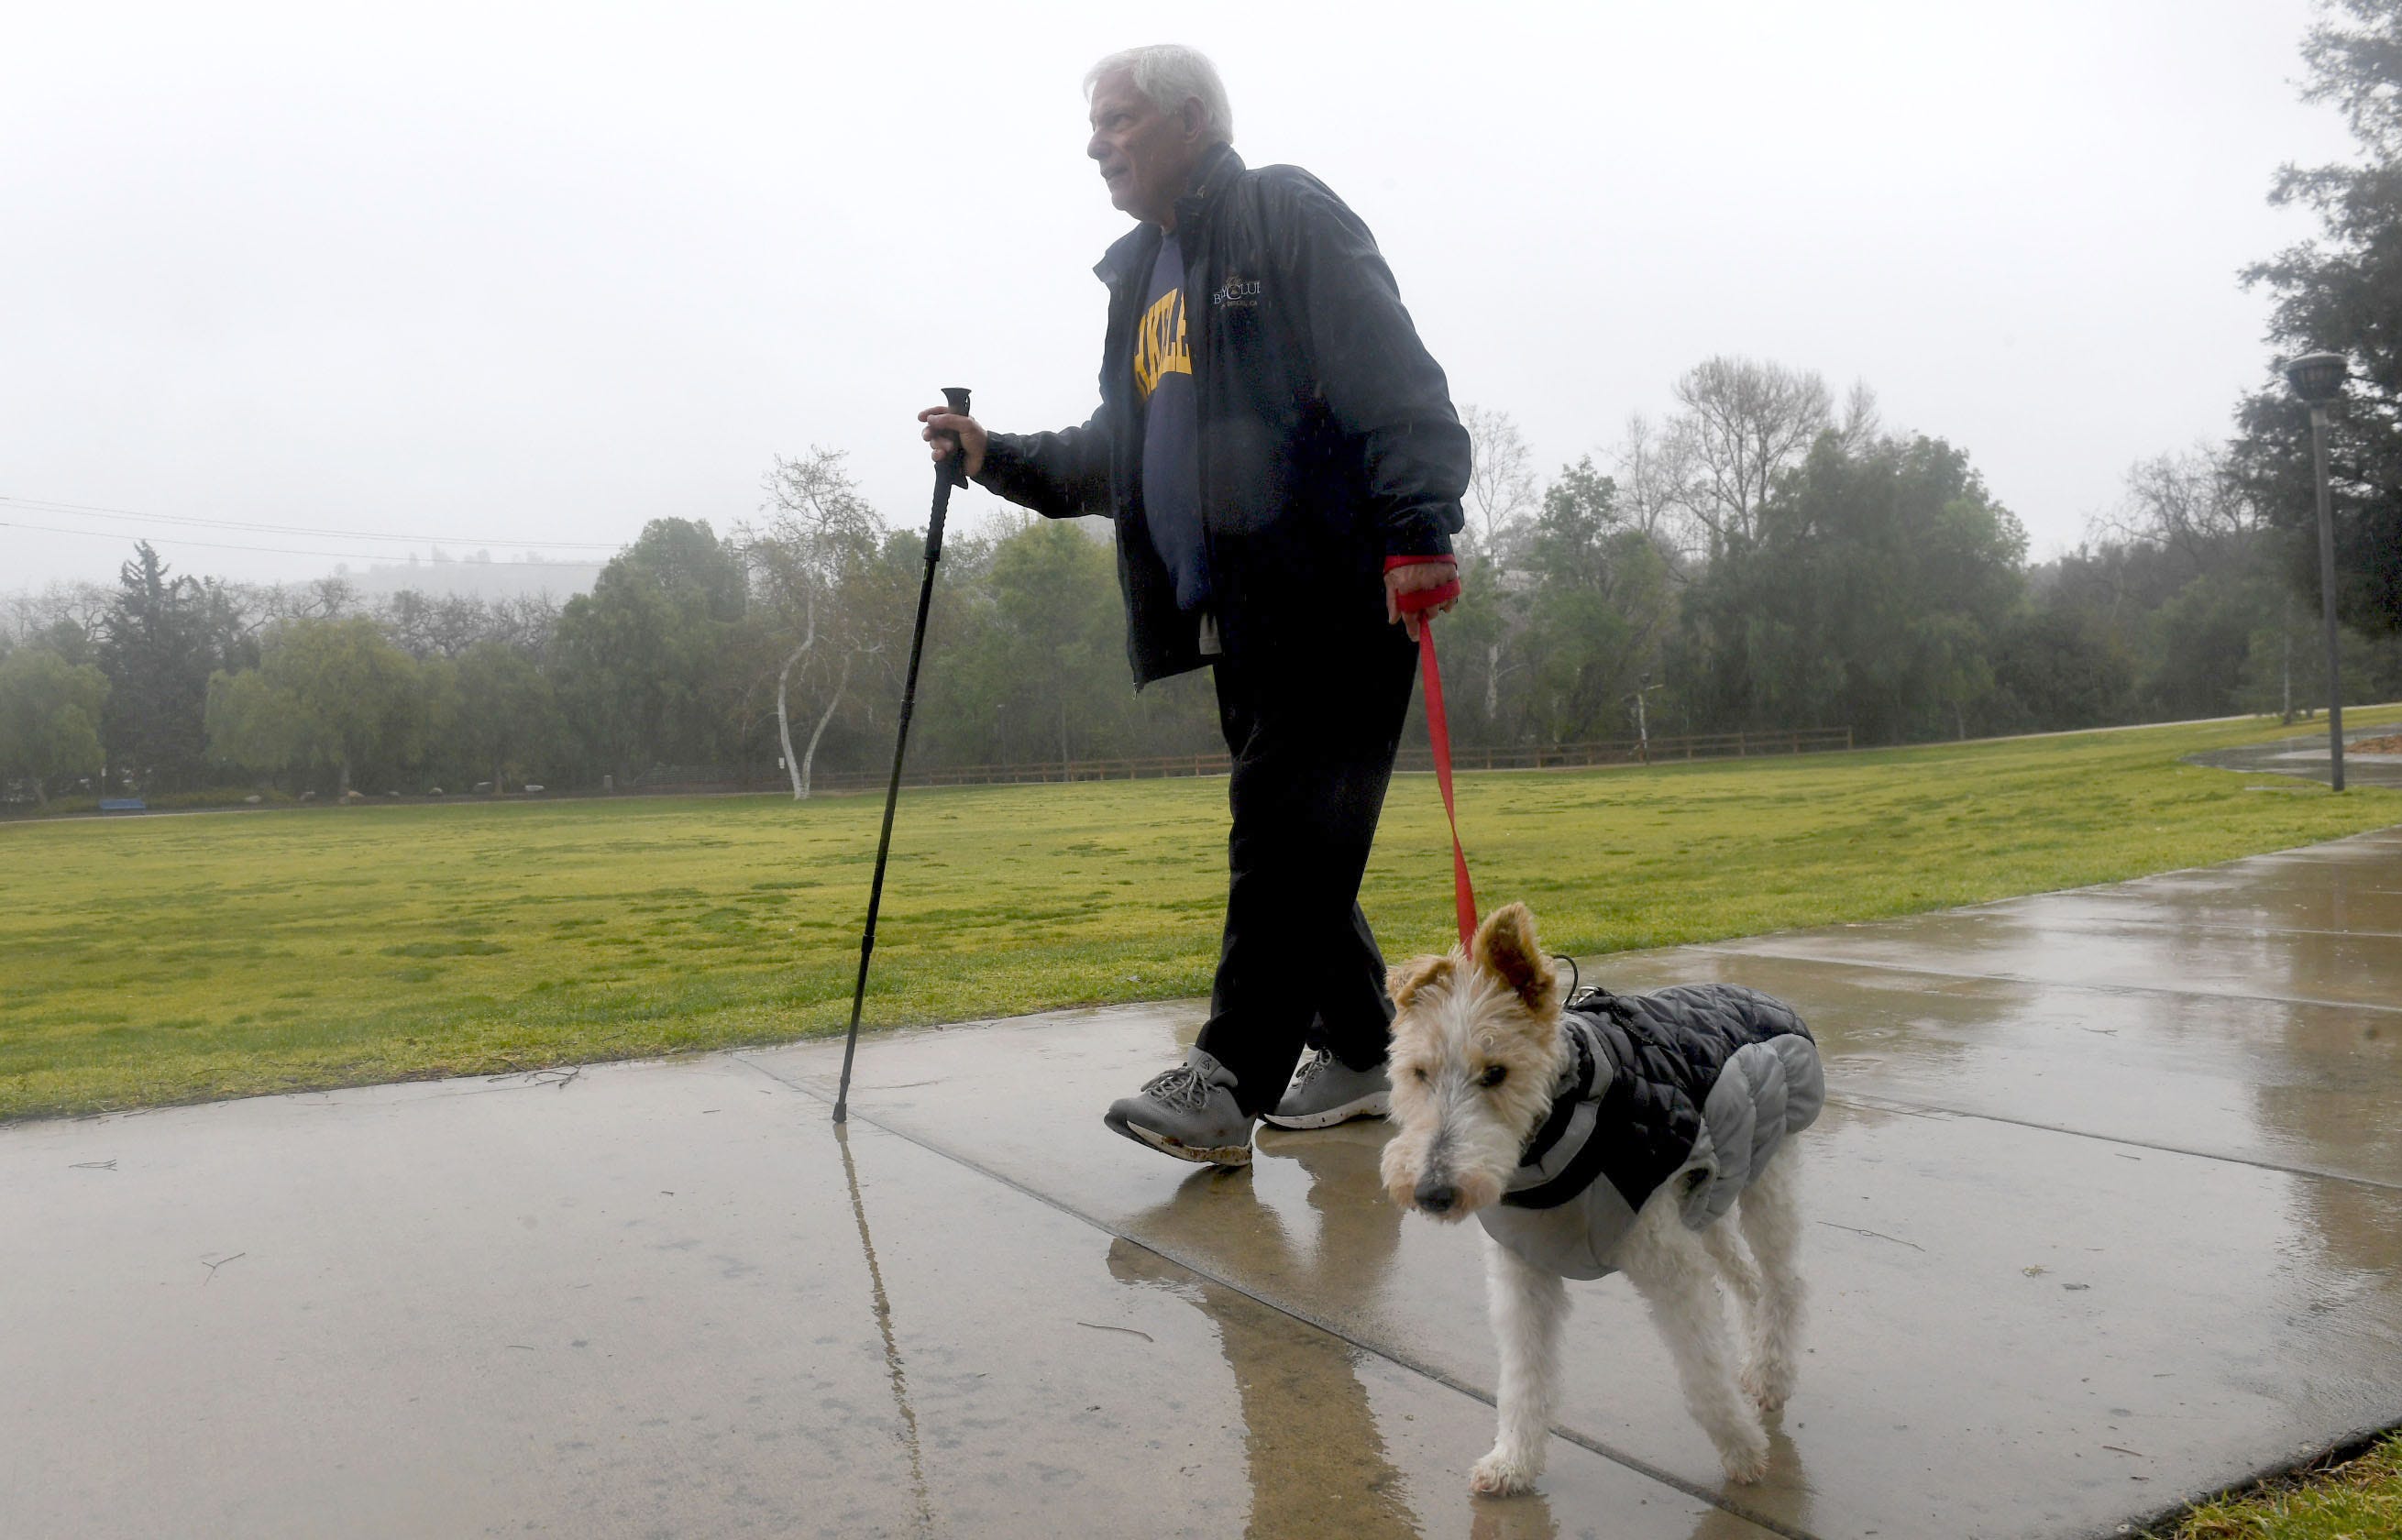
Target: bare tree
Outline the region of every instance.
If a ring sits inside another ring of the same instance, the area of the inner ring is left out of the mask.
[[[1489,567],[1498,571],[1539,502],[1539,494],[1531,452],[1509,413],[1470,405],[1462,408],[1461,419],[1470,437],[1471,467],[1465,501],[1473,519],[1475,552]]]
[[[10,593],[0,606],[0,636],[15,643],[31,642],[64,624],[89,638],[96,638],[112,604],[114,591],[100,584],[79,581],[51,583],[38,593],[29,588]]]
[[[1706,543],[1706,529],[1693,511],[1695,468],[1691,435],[1678,431],[1676,422],[1657,425],[1641,413],[1630,415],[1621,442],[1613,456],[1613,477],[1618,488],[1618,510],[1627,521],[1665,552],[1687,555]]]
[[[858,656],[877,647],[867,618],[843,603],[845,589],[873,558],[882,529],[880,518],[859,493],[845,465],[845,452],[813,446],[804,458],[788,461],[779,456],[764,485],[771,500],[760,510],[768,516],[764,528],[742,527],[738,536],[785,643],[776,675],[775,699],[780,741],[795,801],[808,798],[814,754],[845,696]],[[790,698],[796,672],[818,679],[824,688],[823,703],[805,750],[795,754],[791,729]]]
[[[454,659],[490,634],[491,616],[483,601],[471,596],[403,589],[380,598],[370,610],[393,642],[421,662],[436,657]]]
[[[1778,475],[1799,463],[1820,434],[1833,426],[1831,397],[1824,379],[1815,372],[1791,370],[1774,363],[1720,355],[1703,361],[1677,382],[1673,391],[1683,410],[1673,430],[1686,438],[1694,469],[1692,512],[1708,530],[1713,550],[1748,542],[1756,535],[1759,514]]]
[[[502,597],[490,601],[486,636],[537,658],[545,653],[559,620],[561,602],[547,592],[531,592]]]
[[[341,574],[297,583],[261,585],[240,584],[233,587],[250,619],[247,629],[255,633],[278,621],[313,619],[338,620],[361,612],[362,600],[358,586]]]
[[[2096,521],[2105,535],[2168,552],[2193,574],[2249,560],[2266,523],[2261,511],[2233,474],[2224,450],[2205,443],[2183,453],[2167,453],[2135,463],[2126,474],[2127,496],[2116,512]]]
[[[1843,418],[1834,429],[1843,447],[1847,452],[1855,454],[1864,451],[1884,436],[1884,429],[1875,393],[1864,381],[1856,379],[1846,395]]]

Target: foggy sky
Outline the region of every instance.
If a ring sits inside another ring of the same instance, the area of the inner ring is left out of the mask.
[[[773,456],[837,446],[888,519],[921,523],[930,477],[911,417],[944,384],[967,383],[995,429],[1056,428],[1091,412],[1105,303],[1090,265],[1125,227],[1085,158],[1082,72],[1100,53],[1158,36],[1167,9],[1094,5],[914,8],[752,6],[128,8],[12,6],[0,73],[0,497],[392,535],[506,559],[532,542],[623,543],[652,516],[706,517],[722,534],[755,512]],[[2236,270],[2310,233],[2306,215],[2264,205],[2274,167],[2348,152],[2334,112],[2296,100],[2308,0],[2024,0],[2014,7],[1858,0],[1618,0],[1570,6],[1212,6],[1172,13],[1227,77],[1242,154],[1309,167],[1370,222],[1456,399],[1512,412],[1544,469],[1613,446],[1630,411],[1664,415],[1674,377],[1711,352],[1743,352],[1873,387],[1887,422],[1960,444],[2045,555],[2076,542],[2135,460],[2226,433],[2237,394],[2266,377],[2265,296],[2238,289]],[[360,538],[159,526],[0,503],[0,520],[104,531],[109,539],[0,527],[0,589],[110,575],[141,534],[182,571],[284,580],[410,548]],[[305,549],[307,557],[207,548],[185,541]],[[954,506],[972,521],[998,507],[979,490]]]

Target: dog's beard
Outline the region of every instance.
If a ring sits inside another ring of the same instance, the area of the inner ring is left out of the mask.
[[[1518,1146],[1512,1144],[1498,1158],[1502,1168],[1494,1168],[1490,1150],[1480,1150],[1480,1157],[1465,1162],[1445,1150],[1402,1148],[1402,1136],[1398,1136],[1384,1148],[1384,1189],[1400,1207],[1415,1208],[1429,1217],[1454,1226],[1480,1208],[1492,1208],[1509,1185],[1509,1170],[1518,1164]],[[1428,1208],[1416,1200],[1424,1187],[1446,1187],[1454,1192],[1449,1208]],[[1456,1151],[1461,1147],[1455,1139],[1446,1142]]]

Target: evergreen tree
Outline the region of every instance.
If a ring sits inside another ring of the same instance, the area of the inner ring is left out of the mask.
[[[224,585],[172,575],[151,545],[140,543],[134,558],[121,566],[118,590],[102,621],[99,663],[111,684],[101,726],[112,778],[159,791],[197,785],[202,775],[206,746],[205,719],[210,677],[217,670],[235,670],[256,661],[256,651],[243,631],[240,611]]]

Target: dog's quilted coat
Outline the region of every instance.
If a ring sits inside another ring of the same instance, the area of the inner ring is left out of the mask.
[[[1697,1231],[1723,1217],[1788,1134],[1812,1123],[1824,1103],[1824,1079],[1815,1039],[1790,1007],[1757,990],[1716,983],[1676,986],[1636,997],[1591,990],[1570,1001],[1562,1020],[1572,1051],[1545,1121],[1531,1137],[1500,1204],[1479,1211],[1490,1235],[1535,1267],[1569,1278],[1596,1278],[1612,1270],[1608,1258],[1644,1203],[1665,1182],[1678,1182],[1683,1221]]]

